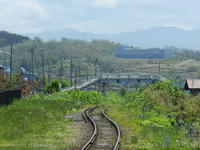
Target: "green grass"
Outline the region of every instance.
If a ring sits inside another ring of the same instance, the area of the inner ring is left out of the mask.
[[[157,149],[162,150],[173,150],[177,149],[186,150],[196,150],[200,148],[199,139],[194,137],[189,137],[189,130],[187,125],[192,126],[192,122],[196,122],[200,128],[198,109],[200,105],[198,105],[199,100],[199,96],[195,97],[190,96],[185,94],[180,91],[175,87],[171,86],[170,82],[165,83],[159,83],[142,90],[128,93],[123,97],[115,94],[114,98],[119,101],[114,104],[110,104],[110,110],[109,115],[119,124],[122,131],[122,135],[121,148],[127,150],[139,150],[137,149],[153,150]],[[169,144],[166,144],[166,135],[169,139]],[[178,120],[184,123],[181,127],[179,124]],[[182,117],[179,119],[180,113]]]
[[[175,128],[167,128],[163,127],[161,128],[144,125],[140,122],[144,121],[137,116],[122,105],[120,104],[121,105],[116,104],[111,106],[111,110],[109,113],[110,116],[113,117],[116,122],[120,125],[120,129],[122,130],[122,136],[121,147],[122,149],[131,150],[144,149],[153,150],[157,149],[162,150],[173,150],[175,149],[194,150],[198,149],[199,145],[199,139],[189,138],[187,134],[183,133],[185,132],[185,128],[179,128],[178,130]],[[170,137],[169,138],[169,144],[167,145],[166,146],[165,139],[166,136]]]
[[[11,105],[0,108],[0,149],[14,150],[18,150],[24,149],[29,150],[36,149],[40,150],[41,149],[50,149],[54,150],[61,149],[71,146],[71,141],[70,137],[73,136],[73,130],[70,129],[70,125],[74,122],[64,118],[64,115],[77,111],[81,108],[80,104],[74,102],[69,99],[67,101],[65,93],[58,93],[60,94],[55,94],[48,96],[38,95],[31,98],[26,98],[19,101],[16,101]]]
[[[186,150],[195,150],[200,148],[199,139],[189,137],[189,131],[187,125],[192,126],[196,125],[196,130],[199,131],[200,127],[200,117],[199,113],[200,107],[199,96],[193,97],[182,92],[169,81],[163,83],[159,83],[152,85],[147,88],[143,88],[138,91],[129,92],[122,96],[120,94],[113,92],[108,92],[105,97],[101,93],[93,91],[73,91],[56,93],[51,95],[39,95],[29,98],[25,98],[8,106],[0,107],[0,150],[58,150],[66,148],[71,149],[76,148],[75,136],[79,134],[77,130],[73,129],[74,123],[73,121],[65,118],[65,115],[80,111],[90,106],[97,105],[101,105],[105,108],[110,106],[110,110],[108,113],[120,126],[122,133],[121,149],[128,150],[132,150],[145,149],[152,150],[156,149],[167,150],[181,149]],[[164,143],[167,135],[169,138],[169,144]],[[180,122],[184,123],[181,127]]]

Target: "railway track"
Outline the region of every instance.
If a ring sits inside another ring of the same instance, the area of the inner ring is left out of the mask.
[[[82,114],[82,116],[86,123],[91,124],[87,126],[94,128],[91,136],[81,149],[82,150],[117,150],[119,149],[120,139],[120,130],[117,124],[105,114],[105,111],[107,110],[103,110],[101,107],[95,106],[95,107],[85,110]]]

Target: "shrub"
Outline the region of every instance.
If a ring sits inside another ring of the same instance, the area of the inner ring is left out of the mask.
[[[50,83],[51,84],[46,87],[46,92],[50,94],[50,93],[59,92],[61,89],[61,85],[59,81],[58,80],[54,80]]]
[[[60,84],[61,84],[61,88],[69,87],[70,86],[70,82],[67,80],[66,80],[62,79],[64,80],[59,80]]]

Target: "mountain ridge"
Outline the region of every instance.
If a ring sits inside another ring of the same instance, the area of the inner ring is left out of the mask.
[[[122,33],[106,34],[84,33],[73,29],[69,29],[52,32],[49,32],[37,34],[24,34],[32,38],[35,36],[38,36],[45,40],[61,39],[62,37],[75,39],[84,40],[91,40],[95,39],[104,40],[108,40],[119,43],[132,46],[137,46],[145,48],[150,47],[157,47],[162,48],[167,46],[171,46],[179,48],[195,49],[196,50],[200,49],[200,42],[197,40],[200,39],[200,29],[188,31],[188,30],[181,29],[176,27],[165,27],[159,26],[161,27],[156,27],[148,29]]]

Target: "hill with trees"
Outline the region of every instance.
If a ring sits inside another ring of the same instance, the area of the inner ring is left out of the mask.
[[[12,44],[10,43],[15,44],[20,43],[24,41],[29,40],[29,39],[28,37],[16,34],[7,32],[5,31],[0,31],[0,47],[2,47]]]
[[[73,65],[72,74],[74,78],[75,74],[75,68],[77,68],[77,72],[78,78],[85,78],[86,80],[86,75],[93,75],[103,73],[145,73],[158,74],[158,65],[160,62],[161,70],[161,75],[171,79],[179,81],[181,77],[182,81],[186,78],[199,78],[200,68],[199,57],[199,52],[190,50],[178,50],[173,58],[167,59],[124,59],[115,57],[115,50],[118,43],[116,43],[104,40],[93,40],[91,41],[75,40],[64,38],[61,40],[53,40],[46,42],[37,37],[32,40],[26,41],[25,42],[13,45],[13,68],[15,73],[20,66],[24,68],[31,73],[31,55],[33,54],[34,62],[33,60],[34,73],[37,77],[37,79],[42,79],[43,67],[42,67],[44,63],[44,68],[45,78],[49,75],[53,78],[61,77],[69,79],[70,73],[70,67],[71,57]],[[4,66],[9,67],[10,56],[0,56],[0,65]],[[10,46],[0,48],[0,51],[9,52],[10,50]]]

